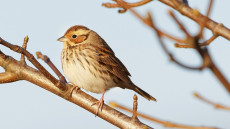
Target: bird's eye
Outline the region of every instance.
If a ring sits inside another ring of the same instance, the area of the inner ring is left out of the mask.
[[[74,39],[78,36],[74,34],[75,35],[72,35],[73,40]]]

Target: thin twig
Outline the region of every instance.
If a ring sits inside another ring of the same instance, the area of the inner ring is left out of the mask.
[[[172,0],[158,0],[161,2],[173,8],[182,14],[198,23],[200,20],[201,19],[207,17],[199,13],[199,15],[196,14],[198,13],[194,13],[194,9],[190,8],[191,7],[186,6],[183,4],[176,1],[177,4],[172,3]],[[205,27],[209,29],[213,32],[214,32],[218,35],[223,37],[229,40],[230,40],[230,29],[229,29],[223,25],[222,26],[218,26],[218,24],[221,24],[214,21],[209,18],[208,17],[207,23],[206,21]]]
[[[138,116],[143,118],[157,123],[162,125],[166,127],[173,128],[189,129],[217,129],[219,128],[211,127],[203,127],[205,126],[199,127],[187,125],[177,124],[173,122],[164,121],[159,119],[155,117],[149,116],[142,113],[137,112],[137,114]],[[132,113],[134,112],[130,109],[115,102],[110,102],[110,105],[119,109],[126,111],[130,113]]]
[[[230,93],[230,83],[229,82],[223,74],[213,62],[209,67],[209,68],[216,77],[223,85],[226,90]]]
[[[199,45],[200,47],[205,46],[207,46],[217,38],[218,36],[214,34],[215,35],[213,35],[207,40],[202,43],[199,43]],[[174,46],[180,48],[194,48],[194,46],[193,45],[189,45],[185,44],[175,43]]]
[[[27,48],[27,44],[29,40],[29,37],[27,35],[24,39],[24,41],[22,47],[22,48],[26,50]],[[25,58],[24,54],[21,54],[21,62],[25,64],[26,64],[25,59]]]
[[[138,98],[136,94],[133,96],[133,114],[132,119],[134,120],[138,120],[137,113],[138,100],[137,102]]]
[[[208,18],[210,14],[212,8],[213,2],[213,0],[210,0],[209,4],[205,17],[200,19],[200,21],[198,21],[198,24],[200,24],[200,32],[198,34],[200,38],[203,38],[203,33],[205,26],[205,25],[208,20]]]
[[[141,6],[150,2],[154,0],[142,0],[142,1],[134,3],[127,3],[127,4],[129,7],[130,8]],[[111,3],[103,3],[102,6],[109,8],[121,8],[121,6],[117,4]],[[119,10],[119,13],[123,13],[126,12],[126,9],[122,10]]]
[[[206,41],[202,43],[199,43],[199,46],[207,46],[208,45],[215,40],[218,36],[216,35],[211,35],[213,36]]]
[[[178,65],[184,68],[194,70],[201,70],[203,69],[203,65],[202,65],[198,67],[193,67],[185,65],[177,60],[178,59],[175,59],[173,55],[167,48],[165,44],[162,39],[161,31],[155,26],[153,19],[151,15],[149,15],[148,19],[151,23],[152,21],[152,29],[154,29],[156,33],[160,44],[167,55],[169,56],[170,60],[174,62]],[[148,14],[150,14],[149,11]]]
[[[182,23],[177,19],[175,15],[172,11],[173,10],[169,10],[168,13],[174,20],[180,28],[186,35],[187,37],[191,37],[191,36],[186,29]]]
[[[198,94],[199,93],[194,92],[193,95],[198,99],[216,108],[217,109],[221,109],[225,110],[230,111],[230,107],[229,106],[225,106],[220,104],[215,103],[205,98]]]
[[[65,78],[61,73],[52,62],[49,57],[48,58],[45,54],[44,56],[41,52],[36,52],[36,55],[38,59],[41,59],[50,66],[50,67],[55,73],[57,75],[61,82],[66,83],[67,83],[66,79]]]

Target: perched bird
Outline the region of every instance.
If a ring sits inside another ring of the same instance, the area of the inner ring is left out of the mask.
[[[61,58],[62,68],[67,79],[74,85],[84,89],[91,92],[98,93],[104,93],[99,101],[94,103],[94,104],[98,103],[98,109],[96,113],[97,114],[99,109],[103,110],[102,108],[104,101],[104,95],[106,91],[113,87],[119,87],[125,89],[125,88],[133,90],[145,98],[149,100],[157,101],[156,99],[138,87],[130,80],[129,76],[131,76],[129,72],[122,62],[117,58],[112,50],[104,40],[95,32],[91,30],[84,26],[79,25],[75,25],[68,29],[64,35],[57,40],[64,43],[64,47],[62,51]]]

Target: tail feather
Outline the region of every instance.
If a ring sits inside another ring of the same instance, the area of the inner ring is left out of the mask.
[[[140,88],[134,85],[134,88],[131,89],[133,90],[145,98],[150,101],[150,100],[157,101],[156,98],[153,97],[149,94]]]

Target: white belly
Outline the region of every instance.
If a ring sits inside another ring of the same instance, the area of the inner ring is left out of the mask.
[[[116,85],[110,77],[111,76],[106,76],[104,79],[100,77],[104,74],[102,74],[98,73],[91,64],[90,66],[81,55],[78,55],[78,60],[75,54],[73,54],[73,58],[71,61],[70,57],[68,61],[66,61],[62,60],[62,67],[65,75],[70,82],[70,83],[86,90],[89,91],[96,93],[101,93],[105,90],[107,90],[111,88],[116,86]],[[93,60],[87,57],[88,61]]]

